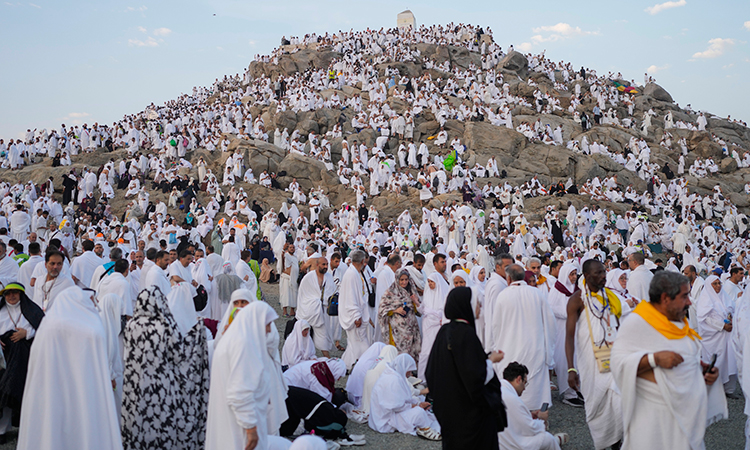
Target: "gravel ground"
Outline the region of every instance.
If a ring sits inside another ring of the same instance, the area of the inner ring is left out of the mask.
[[[744,404],[744,397],[737,399],[728,399],[729,413],[729,419],[713,425],[707,429],[705,440],[707,450],[717,450],[740,449],[744,448],[744,429],[746,417],[743,412]],[[553,393],[553,404],[550,411],[550,431],[554,433],[559,432],[567,432],[570,436],[570,441],[563,449],[592,449],[593,445],[585,420],[585,415],[583,409],[578,409],[562,404]],[[408,450],[436,450],[441,448],[440,442],[432,442],[416,437],[399,433],[387,434],[376,433],[367,426],[351,422],[347,425],[347,429],[350,434],[362,434],[366,436],[368,448]],[[267,300],[281,316],[281,309],[278,302],[278,284],[270,285],[262,284],[262,289]],[[0,445],[0,450],[14,450],[16,446],[17,428],[8,433],[10,440],[7,444]],[[282,333],[289,318],[280,317],[276,322],[277,327]],[[341,351],[333,350],[332,357],[341,357]],[[345,387],[346,378],[338,381],[337,386]],[[345,340],[341,343],[346,346]]]

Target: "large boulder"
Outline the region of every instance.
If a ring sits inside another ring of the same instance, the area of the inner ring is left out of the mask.
[[[293,178],[296,178],[302,189],[306,191],[319,185],[331,186],[339,183],[333,172],[329,172],[321,161],[313,158],[292,153],[287,155],[280,163],[277,168],[278,172],[285,171],[286,175],[283,177],[279,177],[279,181],[283,188],[291,182]]]
[[[274,118],[275,127],[281,130],[288,129],[290,134],[296,128],[297,124],[297,116],[295,112],[291,110],[286,110],[275,115]]]
[[[699,157],[704,158],[709,158],[719,159],[723,157],[723,151],[721,147],[718,143],[712,141],[708,141],[704,140],[699,142],[698,143],[693,150],[693,153]]]
[[[581,157],[576,161],[575,171],[576,177],[575,179],[578,184],[583,184],[587,181],[597,177],[601,179],[607,176],[607,172],[599,166],[594,158],[586,157]]]
[[[737,170],[738,166],[736,160],[730,157],[729,158],[725,158],[721,161],[720,168],[720,173],[724,174],[733,172]]]
[[[479,159],[480,164],[486,164],[486,160],[491,156],[503,152],[515,157],[517,156],[520,150],[526,147],[527,141],[526,137],[517,131],[502,127],[495,126],[487,122],[470,122],[465,125],[464,142],[468,149],[472,150],[480,156]]]
[[[648,83],[644,89],[643,94],[653,97],[655,99],[665,102],[672,103],[674,102],[672,96],[662,87],[655,83]]]
[[[526,57],[522,54],[518,52],[514,51],[507,55],[500,61],[499,65],[504,69],[516,72],[520,76],[523,78],[526,78],[528,74],[528,61]]]
[[[246,159],[246,166],[252,168],[256,176],[263,170],[268,170],[270,173],[277,172],[278,166],[286,156],[286,152],[282,149],[276,146],[259,140],[255,140],[252,147],[247,148]]]

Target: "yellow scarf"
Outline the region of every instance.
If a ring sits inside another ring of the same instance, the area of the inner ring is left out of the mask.
[[[608,302],[612,312],[617,318],[620,318],[622,313],[622,306],[619,297],[609,289],[605,287],[603,289],[607,297]],[[590,292],[591,296],[599,301],[602,306],[606,306],[607,302],[599,292]],[[585,278],[583,281],[584,291],[586,288]]]
[[[695,341],[695,338],[702,339],[697,332],[689,327],[687,318],[683,318],[685,326],[681,329],[673,323],[663,314],[654,307],[650,302],[642,301],[636,307],[633,312],[639,315],[648,323],[653,327],[661,334],[668,339],[674,340],[684,338],[686,336]]]
[[[547,279],[542,275],[540,274],[537,281],[537,286],[539,286],[545,283]]]

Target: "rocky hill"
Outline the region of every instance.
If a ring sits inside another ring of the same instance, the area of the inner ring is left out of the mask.
[[[458,136],[467,148],[463,158],[471,168],[476,162],[483,165],[494,155],[512,185],[520,185],[536,174],[545,185],[570,178],[581,184],[595,177],[603,178],[616,174],[621,189],[631,185],[643,193],[647,183],[605,154],[584,155],[565,148],[532,141],[514,129],[495,126],[486,121],[470,122],[448,120],[445,125],[450,140]],[[748,213],[750,204],[743,188],[750,180],[750,168],[738,168],[735,160],[723,154],[721,146],[712,139],[712,134],[741,149],[750,149],[750,128],[713,116],[708,116],[707,132],[672,128],[673,149],[658,145],[665,129],[663,117],[671,110],[675,121],[695,123],[697,114],[679,108],[665,89],[655,84],[649,84],[635,96],[634,117],[639,118],[651,108],[656,114],[645,138],[651,151],[651,162],[661,165],[668,162],[675,172],[680,153],[675,143],[681,138],[686,139],[689,152],[686,158],[686,170],[696,158],[713,158],[720,167],[719,173],[699,179],[686,175],[691,191],[707,195],[717,184],[742,212]],[[566,90],[558,90],[546,74],[531,70],[526,56],[514,51],[502,59],[495,69],[510,86],[510,94],[523,97],[533,104],[535,88],[558,99],[562,108],[551,114],[537,114],[536,109],[517,105],[511,110],[514,128],[524,122],[533,123],[540,117],[543,124],[562,127],[565,141],[586,139],[606,145],[613,152],[623,152],[632,136],[641,139],[640,129],[602,124],[584,132],[568,110],[573,89],[572,81]],[[289,153],[269,143],[257,140],[244,140],[230,134],[230,150],[240,149],[245,155],[245,165],[253,168],[256,177],[263,170],[287,173],[278,179],[283,188],[295,177],[304,190],[320,186],[326,191],[333,206],[356,201],[353,191],[344,187],[335,172],[327,170],[322,162],[312,158]],[[341,122],[344,137],[333,140],[331,155],[334,163],[341,157],[341,143],[344,138],[373,146],[378,135],[372,128],[358,132],[351,127],[352,109],[325,109],[296,113],[290,110],[278,112],[274,102],[269,106],[257,105],[255,97],[244,97],[241,102],[249,106],[253,117],[262,117],[269,137],[277,129],[300,130],[302,142],[310,132],[324,134]],[[427,73],[439,85],[453,75],[433,68],[428,70],[424,62],[429,59],[440,65],[448,60],[452,66],[464,69],[482,64],[480,54],[459,46],[426,44],[414,44],[423,57],[414,61],[384,63],[376,66],[380,79],[384,81],[386,69],[398,69],[401,75],[420,77]],[[327,69],[332,60],[343,57],[329,48],[312,45],[281,55],[277,64],[253,62],[247,68],[251,79],[300,73],[310,69]],[[380,210],[381,220],[393,219],[405,209],[418,212],[420,205],[417,190],[409,187],[407,196],[384,192],[367,202]],[[17,171],[2,171],[3,180],[42,182],[52,175],[57,181],[70,169],[65,167],[51,168],[49,159]],[[268,189],[239,182],[251,198],[261,201],[265,208],[278,208],[283,200],[292,197],[290,192]],[[547,204],[559,204],[572,200],[577,207],[593,203],[589,197],[568,195],[563,200],[553,197],[536,198],[527,203],[527,217],[537,218]],[[112,158],[116,162],[128,156],[124,150],[107,153],[100,149],[93,153],[74,157],[74,167],[99,166]],[[427,107],[415,120],[414,142],[435,134],[439,131],[438,121]],[[196,150],[188,153],[187,160],[194,162],[202,155],[215,175],[223,173],[223,164],[230,152]],[[398,85],[389,89],[387,104],[397,113],[402,114],[409,105],[393,95],[396,89],[404,89]],[[359,84],[336,91],[342,100],[358,94],[366,105],[368,94]],[[577,110],[591,116],[596,100],[587,96]],[[461,197],[456,192],[434,197],[430,204],[435,205]],[[400,140],[391,136],[384,152],[395,154]],[[208,100],[227,104],[230,96],[219,91]],[[127,204],[119,190],[112,207],[117,211]],[[471,100],[447,97],[455,108],[464,103],[470,107]],[[621,105],[614,108],[620,117],[628,117],[627,107]],[[607,204],[607,208],[622,212],[626,205]],[[327,99],[334,94],[334,90],[324,90],[319,93]],[[440,150],[426,139],[432,156]],[[152,193],[152,200],[167,200],[163,194]],[[480,182],[501,183],[507,180],[488,178]],[[582,81],[582,92],[586,92],[590,85]],[[207,195],[203,192],[198,199],[205,204]],[[197,174],[196,170],[181,169],[183,173]],[[323,211],[321,217],[326,218],[329,211]],[[529,77],[536,85],[529,85]]]

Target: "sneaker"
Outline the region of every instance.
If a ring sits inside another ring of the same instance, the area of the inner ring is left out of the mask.
[[[586,405],[583,399],[575,397],[576,398],[569,398],[571,399],[566,398],[562,400],[562,403],[569,406],[577,408],[582,408]]]

